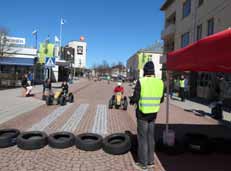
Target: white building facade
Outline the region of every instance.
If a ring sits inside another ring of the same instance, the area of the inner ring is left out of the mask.
[[[151,61],[154,63],[155,71],[155,75],[156,77],[161,79],[162,77],[162,65],[160,62],[161,57],[162,59],[163,53],[162,44],[159,42],[156,43],[149,47],[138,51],[132,56],[127,60],[127,67],[128,73],[127,75],[130,80],[138,79],[142,77],[143,77],[143,68],[146,62]]]
[[[139,67],[139,61],[140,53],[142,54],[143,52],[138,52],[133,55],[133,56],[128,59],[127,63],[127,67],[129,72],[128,73],[129,79],[138,79],[142,77],[143,77],[143,65],[145,64],[142,64],[142,67]],[[149,59],[146,61],[152,61],[154,63],[155,69],[155,76],[158,78],[162,78],[162,64],[160,64],[160,59],[162,55],[162,53],[156,52],[144,52],[144,54],[146,57],[147,55]]]
[[[20,81],[23,75],[24,74],[30,72],[34,73],[34,65],[37,57],[37,49],[33,48],[28,48],[24,46],[26,42],[25,38],[11,37],[5,37],[7,38],[7,42],[2,50],[0,58],[0,86],[5,87],[9,87],[20,86],[21,81]]]
[[[73,48],[75,49],[74,58],[74,62],[73,67],[76,68],[82,68],[82,69],[86,68],[86,64],[87,50],[87,43],[83,41],[72,41],[68,43],[68,46]]]

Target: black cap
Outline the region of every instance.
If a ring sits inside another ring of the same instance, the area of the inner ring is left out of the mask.
[[[144,70],[143,68],[144,72],[144,76],[147,75],[155,75],[154,65],[152,61],[147,62],[144,66]]]

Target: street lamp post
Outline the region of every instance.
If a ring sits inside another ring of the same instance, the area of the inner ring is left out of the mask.
[[[33,31],[32,34],[34,37],[35,35],[35,47],[34,47],[36,50],[36,59],[37,57],[38,58],[37,54],[38,56],[37,49],[37,33],[38,33],[37,29]],[[37,59],[34,61],[33,70],[33,83],[35,86],[35,80],[36,76],[35,78],[36,69]]]

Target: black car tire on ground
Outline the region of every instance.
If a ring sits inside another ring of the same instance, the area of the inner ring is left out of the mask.
[[[66,101],[64,96],[62,95],[59,100],[60,105],[63,106],[66,104]]]
[[[46,146],[48,142],[47,139],[47,134],[43,132],[39,131],[28,131],[30,132],[26,132],[22,133],[18,136],[16,141],[19,148],[25,150],[34,150],[42,148]]]
[[[206,154],[210,152],[211,152],[211,147],[210,145],[208,136],[204,135],[205,134],[195,133],[188,133],[184,136],[186,148],[188,148],[188,150],[194,153],[197,153]]]
[[[0,132],[0,148],[4,148],[16,145],[16,139],[20,133],[20,131],[16,129],[1,129]]]
[[[106,153],[115,155],[119,155],[127,153],[131,148],[131,142],[130,138],[127,134],[123,133],[117,133],[110,135],[106,137],[103,141],[103,149]]]
[[[53,103],[53,97],[51,96],[47,96],[46,99],[46,104],[48,105],[52,105]]]
[[[74,145],[75,143],[75,135],[69,132],[55,132],[57,133],[50,134],[48,137],[48,145],[53,148],[62,149],[70,147]]]
[[[71,93],[69,93],[68,98],[69,102],[72,103],[74,102],[74,95]]]
[[[76,138],[76,147],[81,150],[88,151],[95,151],[101,149],[103,140],[102,136],[94,133],[82,133],[84,134],[77,135]]]

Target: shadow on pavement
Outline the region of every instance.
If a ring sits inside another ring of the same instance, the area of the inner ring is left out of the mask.
[[[138,162],[137,151],[138,146],[137,135],[132,133],[133,132],[127,131],[124,132],[130,137],[131,141],[132,147],[130,151],[132,155],[133,159],[135,163]]]
[[[170,155],[165,152],[157,150],[157,155],[160,161],[166,170],[173,171],[231,171],[231,140],[227,146],[227,153],[223,147],[223,152],[219,152],[215,150],[215,146],[211,146],[211,152],[204,154],[196,154],[191,152],[185,149],[185,151],[181,153],[175,153],[174,155]],[[210,138],[231,139],[231,135],[230,133],[231,129],[222,125],[207,125],[185,124],[170,124],[169,127],[172,130],[174,130],[177,142],[183,142],[185,134],[190,133],[198,133],[203,134],[207,136]],[[165,129],[165,124],[156,124],[155,137],[156,141],[162,139],[163,132]]]

